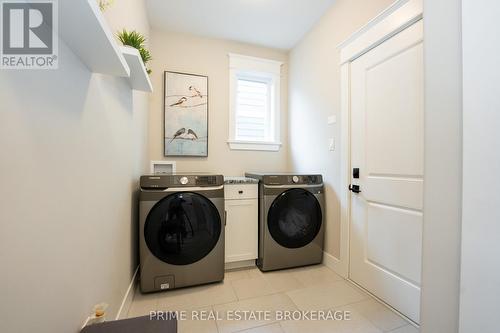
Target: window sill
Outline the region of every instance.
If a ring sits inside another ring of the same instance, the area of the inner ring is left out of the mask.
[[[231,150],[239,150],[262,151],[279,151],[282,144],[279,142],[269,142],[249,141],[227,140],[228,144]]]

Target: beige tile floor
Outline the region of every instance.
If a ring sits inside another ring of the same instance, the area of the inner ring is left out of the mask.
[[[415,333],[419,331],[406,321],[359,289],[346,281],[324,265],[311,266],[274,272],[262,273],[256,268],[226,272],[225,280],[219,283],[145,295],[136,290],[133,301],[128,313],[128,317],[148,315],[151,310],[176,311],[184,311],[188,320],[179,320],[179,332],[222,333],[238,332],[255,333],[329,332],[336,333],[379,333],[383,332],[400,333]],[[329,320],[325,321],[287,320],[280,321],[274,316],[252,320],[233,320],[225,316],[231,311],[268,311],[273,314],[277,311],[305,311],[320,310],[349,311],[351,320]],[[190,320],[195,313],[200,316],[219,315],[218,319],[204,320]]]

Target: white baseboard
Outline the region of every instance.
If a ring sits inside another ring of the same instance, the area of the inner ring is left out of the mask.
[[[339,259],[326,252],[323,252],[323,263],[328,267],[334,271],[336,273],[346,279],[348,278],[348,273],[346,269],[346,265],[342,263]]]
[[[225,263],[225,270],[230,270],[244,268],[256,267],[255,263],[255,259],[251,259],[251,260],[238,261],[234,262]]]
[[[139,266],[138,266],[135,271],[131,281],[127,290],[124,296],[120,307],[117,313],[115,320],[124,319],[126,318],[127,314],[132,302],[134,294],[136,288],[135,288],[137,280],[139,268]]]

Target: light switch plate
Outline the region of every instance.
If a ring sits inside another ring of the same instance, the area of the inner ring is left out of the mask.
[[[334,124],[337,122],[336,115],[331,115],[329,116],[328,117],[328,123],[329,125]]]
[[[329,149],[330,151],[334,151],[335,149],[335,142],[334,138],[330,138],[329,141]]]

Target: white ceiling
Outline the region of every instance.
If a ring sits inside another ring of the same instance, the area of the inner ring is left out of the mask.
[[[335,0],[147,0],[148,14],[152,28],[182,32],[217,38],[227,39],[283,49],[291,49],[323,14]]]

